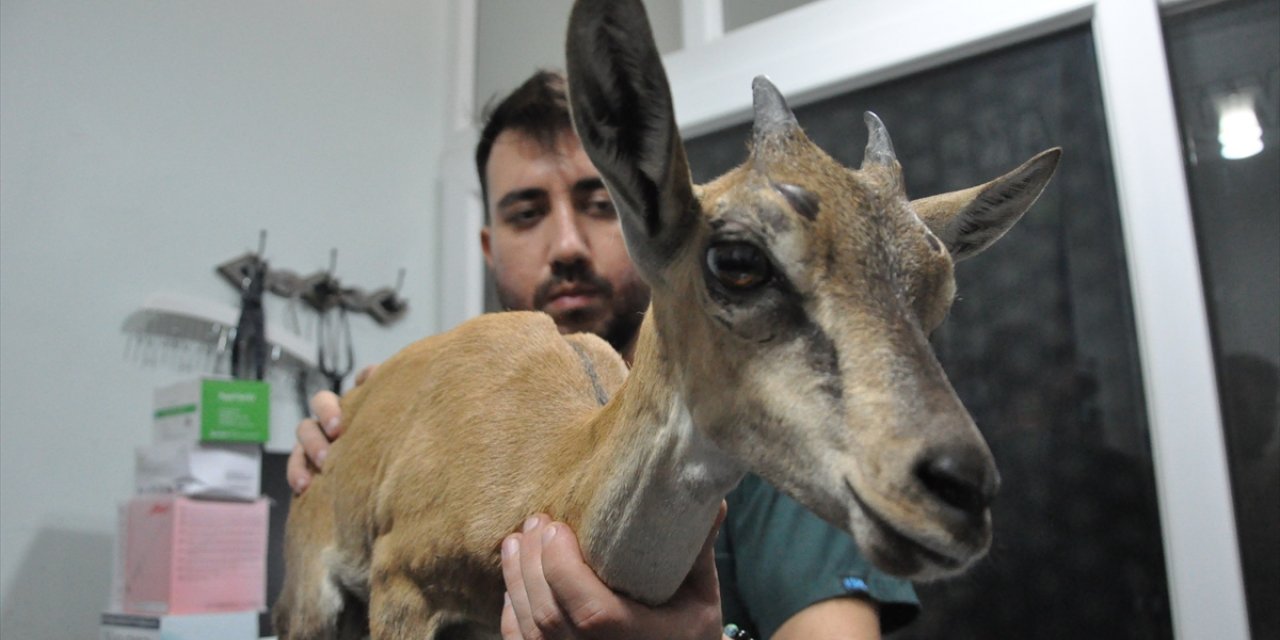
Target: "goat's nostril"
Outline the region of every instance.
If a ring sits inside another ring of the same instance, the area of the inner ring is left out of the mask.
[[[992,503],[1000,482],[998,474],[984,459],[974,456],[943,454],[920,461],[916,468],[916,475],[930,493],[946,504],[972,515],[979,515]]]

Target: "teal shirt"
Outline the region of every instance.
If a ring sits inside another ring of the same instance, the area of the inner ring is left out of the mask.
[[[851,537],[822,520],[754,474],[750,474],[727,496],[728,514],[715,545],[715,557],[720,583],[723,620],[747,630],[757,640],[768,640],[786,620],[808,606],[833,598],[847,596],[865,598],[878,603],[882,633],[887,633],[912,621],[920,609],[912,584],[879,572],[861,555]]]

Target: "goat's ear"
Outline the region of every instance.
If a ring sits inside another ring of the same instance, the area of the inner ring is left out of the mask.
[[[607,185],[616,205],[630,256],[651,284],[662,279],[662,269],[679,249],[698,213],[684,148],[676,126],[669,86],[643,5],[639,0],[578,0],[570,17],[567,44],[567,70],[572,118],[582,145]]]
[[[1053,148],[1042,152],[1007,174],[980,186],[911,201],[913,208],[934,234],[947,246],[954,260],[959,261],[980,253],[1005,234],[1037,200],[1055,171],[1061,155],[1061,148]]]

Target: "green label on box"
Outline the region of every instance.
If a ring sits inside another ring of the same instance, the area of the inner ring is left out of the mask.
[[[201,391],[201,441],[213,441],[266,442],[269,437],[269,385],[265,382],[250,380],[204,380]]]

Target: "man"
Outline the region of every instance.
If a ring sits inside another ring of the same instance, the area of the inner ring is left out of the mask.
[[[872,570],[847,535],[826,524],[752,474],[727,497],[728,512],[712,550],[712,538],[672,602],[651,609],[608,591],[584,563],[571,529],[542,515],[531,517],[521,532],[508,537],[501,549],[508,593],[501,626],[505,638],[717,638],[720,622],[735,623],[759,639],[879,638],[881,629],[897,628],[915,615],[915,598],[910,585]],[[552,316],[562,333],[589,331],[604,337],[630,362],[649,291],[630,263],[609,195],[571,128],[562,75],[539,71],[491,112],[477,149],[477,162],[486,208],[486,224],[480,240],[501,301],[505,308],[542,310]],[[329,440],[340,435],[337,397],[324,391],[311,401],[316,418],[298,425],[299,443],[289,461],[289,479],[296,492],[304,489],[314,468],[321,468]]]

